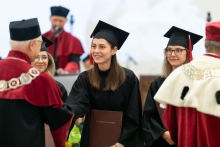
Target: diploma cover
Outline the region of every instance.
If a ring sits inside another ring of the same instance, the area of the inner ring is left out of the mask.
[[[90,128],[89,147],[109,147],[117,143],[119,138],[120,138],[121,133],[122,119],[122,112],[118,111],[112,111],[100,110],[96,110],[92,109],[91,111]]]
[[[162,119],[163,114],[165,110],[166,109],[164,109],[160,107],[160,103],[156,102],[155,104],[156,106],[160,117],[164,128],[164,129],[168,130],[167,129]]]

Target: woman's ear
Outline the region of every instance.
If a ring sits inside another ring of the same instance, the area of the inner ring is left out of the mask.
[[[117,47],[115,46],[112,50],[112,55],[115,55],[117,51]]]

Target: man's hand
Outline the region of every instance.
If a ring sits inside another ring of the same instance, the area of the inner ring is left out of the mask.
[[[169,131],[167,131],[162,135],[162,139],[163,137],[170,145],[174,145],[175,144],[171,139]]]
[[[66,71],[62,68],[58,68],[57,70],[57,74],[68,74],[68,71]]]
[[[119,143],[116,144],[123,146],[121,147],[123,147],[125,146]],[[109,147],[118,147],[115,145],[111,146]]]

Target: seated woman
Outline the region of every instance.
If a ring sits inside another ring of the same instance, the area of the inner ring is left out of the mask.
[[[138,79],[135,74],[130,70],[122,67],[117,63],[116,53],[121,47],[127,38],[129,33],[101,21],[100,20],[96,27],[91,36],[93,38],[91,52],[91,56],[94,60],[94,66],[91,70],[81,73],[78,78],[73,85],[69,96],[67,100],[67,104],[73,108],[75,113],[74,120],[80,117],[86,116],[83,128],[81,140],[81,147],[88,147],[90,143],[91,139],[90,138],[97,135],[96,133],[90,135],[90,118],[94,118],[92,117],[91,112],[103,110],[114,114],[113,111],[119,111],[123,113],[122,118],[121,130],[119,130],[119,136],[114,143],[108,146],[115,147],[134,147],[143,146],[143,142],[141,138],[141,119],[142,113],[141,100],[139,88],[139,83]],[[111,134],[113,135],[108,136],[109,138],[114,137],[115,134]]]
[[[35,59],[31,64],[31,65],[40,71],[45,72],[52,76],[53,77],[55,73],[55,65],[54,60],[51,54],[48,52],[47,47],[48,47],[54,43],[52,42],[45,37],[43,36],[42,35],[43,39],[44,43],[45,43],[44,47],[42,47],[38,55]],[[60,82],[56,81],[63,95],[61,99],[64,103],[67,99],[68,95],[66,90],[64,86]]]
[[[149,88],[145,103],[143,115],[143,134],[146,147],[167,147],[176,146],[172,140],[171,139],[169,131],[167,131],[165,126],[163,124],[158,108],[160,109],[157,104],[156,104],[154,99],[153,99],[158,90],[165,80],[171,73],[173,71],[180,66],[189,62],[192,60],[192,45],[193,45],[199,41],[202,37],[202,36],[183,30],[174,26],[163,36],[170,38],[167,46],[164,51],[164,60],[163,64],[162,75],[152,82]],[[166,95],[163,96],[166,97]]]

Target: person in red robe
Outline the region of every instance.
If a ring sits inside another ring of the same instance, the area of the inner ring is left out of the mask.
[[[205,46],[207,54],[196,59],[178,68],[174,71],[171,74],[165,81],[155,96],[155,100],[159,102],[162,106],[167,107],[163,115],[163,120],[166,126],[170,133],[172,140],[180,147],[219,147],[220,125],[219,127],[220,121],[220,63],[220,22],[211,22],[206,24],[206,35]]]
[[[11,40],[10,39],[11,50],[6,58],[0,61],[1,72],[0,73],[0,142],[0,146],[5,147],[10,147],[14,146],[23,147],[45,147],[44,128],[44,123],[47,123],[50,127],[51,133],[53,137],[56,147],[63,147],[68,136],[69,130],[74,116],[72,108],[64,104],[61,99],[62,94],[54,79],[47,73],[41,72],[31,66],[31,62],[36,58],[41,48],[45,43],[41,35],[38,20],[35,18],[33,19],[11,22],[9,27]]]
[[[45,37],[50,39],[50,40],[55,43],[49,47],[48,48],[49,53],[54,57],[56,68],[56,73],[59,74],[63,74],[74,73],[79,72],[80,67],[79,66],[80,57],[84,52],[83,48],[80,41],[75,37],[65,31],[63,28],[67,20],[66,18],[67,14],[68,16],[69,10],[61,6],[53,6],[55,7],[51,7],[51,13],[50,20],[52,24],[52,29],[44,34]]]

